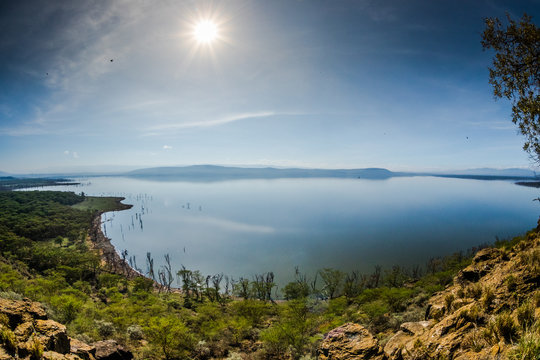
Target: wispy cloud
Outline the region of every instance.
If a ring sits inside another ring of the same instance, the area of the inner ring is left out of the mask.
[[[148,135],[156,134],[156,132],[160,132],[174,130],[178,130],[190,128],[200,128],[217,126],[239,121],[251,119],[255,119],[269,117],[277,115],[277,113],[272,111],[260,111],[262,112],[244,113],[236,114],[212,120],[190,122],[171,124],[163,124],[150,127],[145,130],[152,132]]]
[[[163,150],[171,150],[172,148],[172,146],[168,145],[163,145]]]

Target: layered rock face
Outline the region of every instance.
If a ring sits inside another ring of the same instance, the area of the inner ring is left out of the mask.
[[[67,334],[65,326],[52,320],[47,319],[46,313],[39,303],[28,300],[19,301],[0,298],[0,360],[4,360],[17,358],[24,359],[67,360],[115,360],[132,359],[133,355],[111,340],[99,342],[89,345],[78,340],[70,338]]]
[[[430,299],[424,321],[404,323],[397,332],[383,341],[379,341],[362,326],[349,323],[335,329],[326,334],[319,351],[319,358],[325,360],[356,359],[381,359],[392,360],[423,359],[505,359],[515,350],[520,338],[540,338],[540,330],[531,330],[540,323],[540,239],[536,232],[528,235],[527,239],[520,242],[510,249],[487,248],[478,252],[474,258],[471,265],[461,271],[454,279],[453,284]]]

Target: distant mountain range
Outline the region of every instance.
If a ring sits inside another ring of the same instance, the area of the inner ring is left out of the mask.
[[[524,169],[492,169],[486,168],[458,171],[450,173],[419,173],[395,172],[382,168],[346,169],[312,169],[290,168],[274,168],[270,167],[256,168],[231,167],[211,165],[194,165],[181,167],[160,167],[140,169],[124,173],[125,176],[136,177],[159,178],[164,180],[183,179],[209,181],[232,179],[266,179],[289,178],[349,178],[372,179],[387,179],[392,177],[415,176],[430,176],[486,180],[531,180],[535,178],[535,172]]]

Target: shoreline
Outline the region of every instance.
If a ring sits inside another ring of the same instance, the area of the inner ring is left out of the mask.
[[[137,277],[146,277],[131,267],[128,262],[122,259],[111,242],[111,239],[105,236],[101,229],[101,215],[107,211],[100,211],[95,216],[92,222],[89,233],[89,243],[91,244],[92,250],[97,250],[101,259],[102,266],[108,271],[112,273],[124,276],[130,280],[131,280]]]
[[[128,264],[128,262],[122,259],[111,242],[111,239],[104,234],[101,228],[102,222],[101,218],[102,214],[113,211],[120,211],[130,209],[134,206],[132,205],[120,203],[126,198],[122,197],[118,197],[113,199],[115,200],[115,206],[113,209],[101,210],[96,211],[89,229],[88,236],[88,243],[91,249],[92,250],[96,250],[99,254],[102,266],[108,271],[112,273],[124,276],[131,280],[137,277],[146,277],[134,269]]]

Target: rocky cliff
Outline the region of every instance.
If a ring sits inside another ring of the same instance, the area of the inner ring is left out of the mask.
[[[45,311],[40,304],[29,300],[10,300],[0,298],[0,360],[15,359],[78,360],[115,360],[132,359],[133,355],[124,349],[113,340],[100,341],[90,345],[68,336],[64,325],[48,319]]]
[[[408,359],[540,359],[540,238],[538,230],[529,233],[522,241],[499,248],[486,248],[477,253],[471,265],[459,272],[451,285],[431,298],[426,310],[426,317],[424,321],[403,323],[398,332],[382,340],[377,339],[359,324],[348,323],[333,330],[326,334],[319,350],[319,358],[323,360],[352,359],[385,359],[389,360]]]

